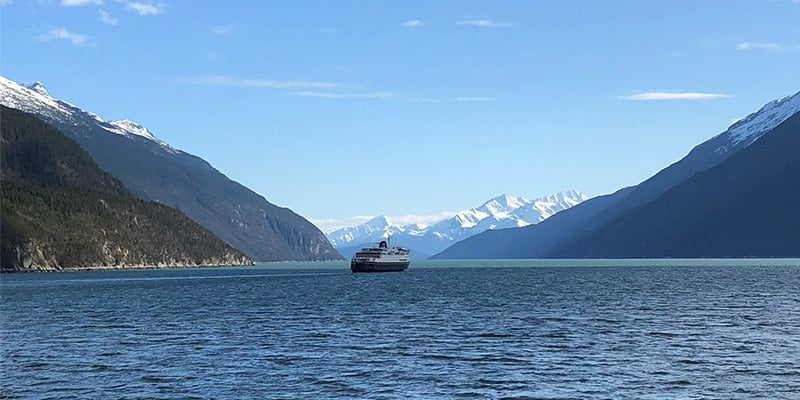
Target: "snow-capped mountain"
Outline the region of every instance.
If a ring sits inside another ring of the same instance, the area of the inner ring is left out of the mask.
[[[347,245],[374,241],[375,242],[387,237],[404,231],[404,227],[398,224],[392,223],[389,219],[382,215],[375,217],[363,224],[353,227],[346,227],[333,232],[327,235],[333,245],[347,246]]]
[[[396,224],[384,216],[378,216],[359,226],[345,228],[329,233],[328,238],[335,247],[340,250],[350,247],[377,242],[390,236],[393,242],[429,255],[437,253],[456,242],[487,230],[521,227],[538,223],[561,211],[576,205],[587,199],[586,195],[574,190],[563,192],[531,200],[506,194],[490,199],[478,207],[461,211],[454,216],[429,226]]]
[[[172,147],[143,126],[130,120],[109,121],[65,101],[53,98],[40,82],[21,85],[0,76],[0,104],[34,115],[74,140],[105,170],[121,181],[132,194],[144,200],[155,201],[177,209],[256,261],[301,260],[327,260],[341,258],[321,231],[305,219],[288,209],[271,204],[260,195],[226,177],[203,159]]]
[[[106,121],[94,113],[88,112],[65,101],[56,99],[50,96],[44,85],[38,81],[21,85],[0,76],[0,104],[44,118],[51,124],[66,124],[77,126],[84,124],[98,125],[109,132],[130,138],[141,138],[146,139],[162,147],[168,152],[173,153],[178,152],[165,142],[157,138],[147,129],[135,122],[127,119],[116,121]]]
[[[715,152],[728,152],[734,148],[742,147],[746,147],[757,140],[767,132],[773,129],[800,110],[800,92],[779,100],[774,100],[764,105],[762,108],[731,125],[726,131],[710,140],[724,140],[724,143],[717,148]]]
[[[442,236],[452,238],[456,241],[487,230],[501,229],[526,226],[539,223],[558,212],[569,208],[586,200],[587,196],[575,190],[570,190],[552,195],[531,200],[521,197],[516,197],[505,194],[489,200],[479,207],[459,212],[451,219],[440,222],[431,226],[428,231],[436,232]]]
[[[591,234],[599,232],[611,222],[627,216],[636,210],[657,200],[673,189],[697,175],[709,171],[752,145],[800,112],[800,91],[792,95],[768,102],[757,111],[731,125],[727,130],[696,146],[682,159],[666,167],[653,176],[637,185],[623,188],[612,194],[595,197],[548,220],[543,223],[517,230],[488,231],[457,243],[443,252],[432,256],[439,259],[510,258],[535,258],[564,257],[565,249],[572,245],[577,246]],[[703,199],[708,194],[696,194]]]

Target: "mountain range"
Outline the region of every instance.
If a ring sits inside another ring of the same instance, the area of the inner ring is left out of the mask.
[[[724,132],[695,147],[682,159],[635,186],[624,188],[612,194],[593,198],[533,226],[485,232],[457,243],[434,257],[439,259],[478,258],[665,257],[696,256],[700,257],[800,255],[797,224],[790,228],[776,220],[796,221],[798,211],[794,204],[800,178],[791,162],[800,159],[800,153],[792,142],[800,133],[794,118],[800,110],[800,92],[779,100],[771,101],[758,110],[732,125]],[[782,248],[793,251],[770,252],[779,246],[769,246],[770,226],[774,221],[777,228],[770,239],[784,243]],[[759,199],[756,188],[764,191],[764,197],[773,202],[764,202]],[[727,246],[715,244],[721,238],[729,238]],[[752,237],[755,232],[765,235],[758,241]],[[768,183],[775,185],[782,181],[786,186],[763,186]],[[743,198],[754,203],[742,203]],[[743,155],[732,158],[747,149]],[[787,195],[778,196],[781,190]],[[712,232],[719,236],[708,237]]]
[[[304,260],[330,260],[342,259],[320,230],[304,218],[290,210],[270,203],[265,198],[222,174],[203,159],[174,148],[156,137],[148,129],[130,120],[109,121],[69,103],[51,97],[43,85],[38,82],[24,86],[0,76],[0,104],[32,114],[74,140],[94,159],[101,168],[120,180],[131,193],[140,199],[158,202],[177,209],[255,261]]]
[[[587,199],[586,195],[574,190],[570,190],[531,200],[504,194],[491,199],[478,207],[461,211],[454,216],[428,226],[417,224],[402,225],[394,223],[388,218],[382,215],[376,217],[361,225],[339,229],[328,234],[328,238],[341,254],[348,256],[360,248],[390,237],[393,243],[409,248],[415,252],[411,255],[416,259],[426,258],[430,255],[440,252],[454,243],[487,230],[521,227],[539,223],[561,211],[568,209]]]
[[[304,218],[288,209],[271,204],[263,197],[225,176],[203,159],[172,147],[132,120],[107,121],[70,103],[53,98],[39,82],[22,86],[0,76],[0,102],[4,118],[18,111],[33,115],[79,145],[108,177],[101,177],[88,189],[94,194],[76,193],[87,187],[41,185],[36,179],[64,183],[64,176],[36,170],[20,154],[8,153],[14,164],[4,164],[3,185],[13,196],[3,200],[3,258],[22,260],[32,228],[21,221],[37,213],[47,215],[57,208],[80,213],[97,211],[80,208],[75,199],[87,198],[96,204],[115,204],[116,214],[108,215],[109,220],[148,220],[147,215],[173,220],[164,226],[152,221],[149,232],[175,245],[160,262],[143,253],[129,259],[130,249],[111,256],[96,248],[88,253],[103,254],[108,265],[142,262],[196,263],[199,258],[187,258],[192,249],[171,240],[169,230],[197,223],[201,228],[191,237],[222,241],[212,246],[214,254],[197,250],[210,264],[225,260],[236,262],[292,260],[303,261],[336,259],[391,235],[392,243],[413,249],[415,258],[461,259],[466,258],[681,257],[800,256],[800,217],[793,201],[798,193],[800,151],[797,142],[800,132],[800,92],[769,103],[693,149],[685,157],[637,185],[589,199],[574,190],[533,200],[503,195],[430,226],[395,224],[382,215],[362,225],[333,232],[328,237]],[[57,223],[38,222],[51,248],[71,249],[57,237],[70,230]],[[134,196],[145,203],[116,202],[101,196]],[[68,194],[63,199],[47,195],[53,190]],[[50,160],[39,160],[47,168],[69,163],[49,164]],[[33,208],[27,209],[22,199],[31,199]],[[96,177],[90,168],[74,168]],[[59,264],[57,259],[41,260],[49,265]],[[83,217],[107,228],[95,217]],[[78,242],[95,243],[94,236]],[[18,242],[9,242],[9,231]],[[192,220],[181,220],[180,212]],[[81,259],[73,250],[70,257]],[[166,207],[151,208],[157,203]]]

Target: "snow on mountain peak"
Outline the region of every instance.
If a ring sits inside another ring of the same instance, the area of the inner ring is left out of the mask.
[[[740,145],[749,145],[758,139],[765,133],[774,128],[796,113],[800,111],[800,92],[791,95],[779,100],[774,100],[766,104],[759,110],[738,121],[729,127],[727,131],[718,136],[728,137],[727,143],[716,150],[718,152],[725,152]]]
[[[383,215],[374,218],[359,226],[340,229],[327,235],[331,242],[337,248],[372,242],[391,235],[398,235],[398,239],[409,245],[419,246],[418,250],[434,254],[455,241],[461,240],[489,229],[499,229],[525,226],[538,223],[560,211],[571,207],[587,199],[585,195],[574,190],[570,190],[543,197],[534,200],[503,194],[489,200],[479,207],[461,211],[451,218],[443,220],[428,226],[414,225],[396,225]]]
[[[37,81],[34,81],[34,82],[21,85],[40,94],[50,97],[50,96],[44,85],[41,82]]]
[[[143,137],[153,141],[165,144],[153,135],[152,132],[141,125],[128,119],[122,119],[124,120],[113,121],[109,121],[101,125],[103,128],[113,133],[124,135],[133,135]]]
[[[43,117],[52,122],[69,126],[90,125],[96,125],[110,132],[130,138],[141,137],[156,143],[174,154],[176,150],[163,141],[155,137],[150,131],[139,124],[129,120],[113,121],[105,121],[97,115],[82,109],[65,101],[53,98],[39,81],[22,85],[0,76],[0,104],[16,109]]]
[[[374,228],[383,228],[393,226],[393,225],[388,218],[383,215],[379,215],[366,222],[367,223],[363,224]]]
[[[340,247],[346,245],[360,244],[379,241],[393,235],[404,232],[406,228],[413,229],[415,232],[419,230],[419,226],[412,226],[404,227],[394,223],[383,215],[379,215],[360,225],[353,227],[347,227],[334,231],[327,235],[332,245]]]
[[[490,214],[495,214],[503,212],[509,212],[519,208],[528,203],[530,201],[521,197],[517,197],[506,194],[503,194],[488,201],[478,208],[478,210],[486,212]]]
[[[40,115],[40,114],[51,115],[55,118],[66,118],[68,111],[49,95],[46,90],[35,90],[12,81],[0,75],[0,104],[29,113]]]

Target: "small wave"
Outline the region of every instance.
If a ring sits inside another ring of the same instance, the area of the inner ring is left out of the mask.
[[[436,360],[459,360],[466,361],[470,359],[467,359],[459,356],[455,356],[444,354],[424,354],[423,353],[422,358]]]
[[[680,379],[676,380],[669,381],[663,382],[667,385],[676,386],[687,386],[692,384],[689,380],[683,379]]]
[[[141,380],[144,382],[153,383],[166,383],[174,381],[171,379],[159,377],[158,376],[144,375],[146,376],[142,376]]]
[[[481,399],[486,398],[486,394],[484,393],[475,392],[471,391],[461,391],[463,392],[458,392],[454,393],[455,398],[474,399]]]
[[[686,335],[683,333],[667,332],[657,331],[653,331],[648,333],[650,336],[659,337],[664,337],[671,338],[680,337]]]
[[[50,366],[50,364],[45,362],[31,362],[27,364],[26,363],[26,367],[31,369],[32,370],[40,370],[45,369]]]
[[[649,373],[652,375],[657,375],[659,376],[670,375],[670,372],[661,370],[657,370],[659,371],[653,371]]]
[[[491,332],[487,332],[485,333],[480,333],[476,335],[477,337],[484,338],[505,338],[511,337],[515,336],[511,334],[499,333]]]

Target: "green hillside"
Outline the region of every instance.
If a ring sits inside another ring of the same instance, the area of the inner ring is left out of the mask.
[[[101,170],[90,156],[73,141],[40,120],[19,111],[3,107],[0,111],[2,165],[2,191],[0,209],[2,217],[0,267],[4,271],[20,271],[206,265],[241,265],[252,263],[248,258],[178,211],[157,203],[139,200],[132,196],[117,179]]]

